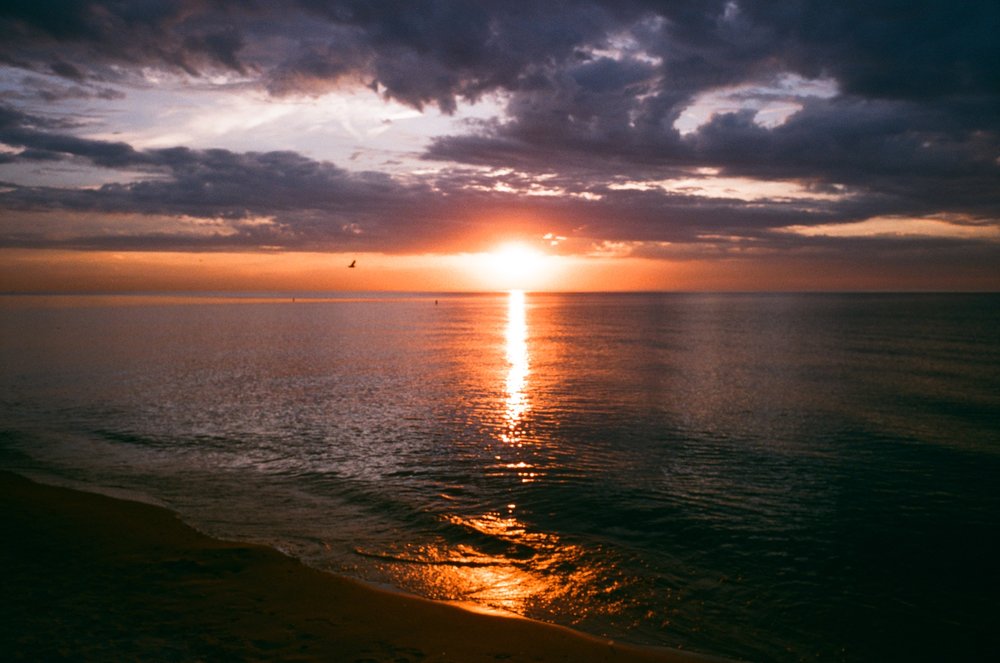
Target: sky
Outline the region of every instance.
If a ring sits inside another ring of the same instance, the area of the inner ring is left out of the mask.
[[[1000,274],[1000,5],[996,1],[610,0],[531,2],[512,0],[341,1],[305,0],[8,0],[0,5],[0,291],[285,290],[715,290],[999,290]]]

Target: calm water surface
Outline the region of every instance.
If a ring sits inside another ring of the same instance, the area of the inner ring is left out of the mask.
[[[507,295],[245,297],[0,297],[0,467],[157,501],[211,534],[266,543],[323,568],[440,599],[475,602],[613,637],[753,660],[989,660],[1000,648],[995,629],[1000,581],[1000,296],[986,295]]]

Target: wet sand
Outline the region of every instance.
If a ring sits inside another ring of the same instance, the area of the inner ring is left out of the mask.
[[[635,662],[712,660],[672,650],[631,647],[583,635],[571,630],[527,620],[474,613],[450,605],[384,591],[311,569],[269,548],[214,540],[184,525],[171,512],[153,506],[34,483],[15,475],[0,472],[0,653],[5,660],[282,661],[392,662],[443,661]]]

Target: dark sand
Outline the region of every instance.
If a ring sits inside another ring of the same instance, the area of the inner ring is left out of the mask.
[[[570,630],[527,620],[478,614],[449,605],[383,591],[307,567],[269,548],[213,540],[184,525],[170,511],[143,504],[34,483],[15,475],[0,472],[0,657],[4,660],[143,661],[346,661],[350,662],[485,661],[562,661],[571,662],[687,661],[708,659],[669,650],[636,648],[592,638]]]

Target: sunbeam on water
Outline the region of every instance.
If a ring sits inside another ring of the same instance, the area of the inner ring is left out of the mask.
[[[512,444],[520,444],[521,440],[518,431],[518,426],[528,409],[528,399],[526,387],[529,370],[529,358],[527,338],[527,326],[525,310],[525,296],[523,291],[515,290],[508,294],[508,317],[506,329],[506,357],[510,366],[506,376],[506,413],[507,431],[503,434],[502,441]]]

